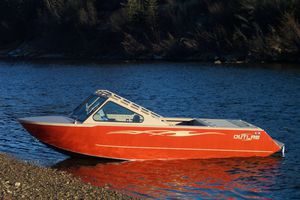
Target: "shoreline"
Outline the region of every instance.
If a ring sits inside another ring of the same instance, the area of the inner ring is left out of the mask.
[[[286,64],[293,65],[299,65],[300,61],[284,61],[252,60],[237,60],[231,61],[233,60],[215,59],[210,59],[206,60],[194,58],[184,58],[186,59],[180,58],[175,59],[165,58],[158,58],[160,59],[150,57],[146,58],[142,58],[136,57],[138,58],[120,57],[112,58],[90,57],[84,57],[68,56],[46,57],[30,57],[32,56],[16,57],[4,56],[0,54],[0,61],[7,62],[41,62],[41,63],[45,62],[54,63],[61,62],[63,63],[68,62],[73,63],[73,62],[86,64],[84,63],[151,63],[164,62],[169,63],[167,62],[180,63],[202,63],[216,65],[264,65],[273,64],[282,65]]]
[[[107,188],[101,188],[87,184],[67,173],[56,170],[55,169],[37,166],[27,162],[20,161],[8,154],[0,153],[0,199],[66,199],[136,199],[129,196],[112,190]]]

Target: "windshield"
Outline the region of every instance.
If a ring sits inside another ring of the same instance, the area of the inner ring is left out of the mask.
[[[80,105],[71,113],[70,117],[78,121],[83,122],[100,106],[107,100],[107,98],[98,96],[96,95],[91,95]]]
[[[93,114],[93,119],[96,121],[102,121],[117,122],[136,123],[142,123],[144,119],[143,116],[140,115],[134,112],[115,103],[110,101],[108,101],[94,116]]]

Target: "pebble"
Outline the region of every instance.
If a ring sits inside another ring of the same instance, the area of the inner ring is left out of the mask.
[[[16,188],[20,187],[21,183],[20,182],[16,182],[15,185],[15,187],[18,187]]]

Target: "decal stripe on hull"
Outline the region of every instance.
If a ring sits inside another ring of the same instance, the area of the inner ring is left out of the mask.
[[[233,152],[257,152],[268,153],[272,153],[273,151],[254,150],[243,150],[225,149],[211,149],[193,148],[178,148],[160,147],[149,147],[131,146],[127,146],[109,145],[105,145],[95,144],[96,146],[101,147],[118,148],[136,149],[158,149],[175,150],[184,150],[201,151],[216,151]]]

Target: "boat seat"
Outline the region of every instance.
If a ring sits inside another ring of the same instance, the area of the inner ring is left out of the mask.
[[[134,115],[132,121],[134,123],[139,123],[140,121],[140,116],[138,115]]]
[[[197,119],[194,119],[189,121],[184,121],[177,124],[176,125],[191,126],[207,126],[201,122],[201,121]]]

